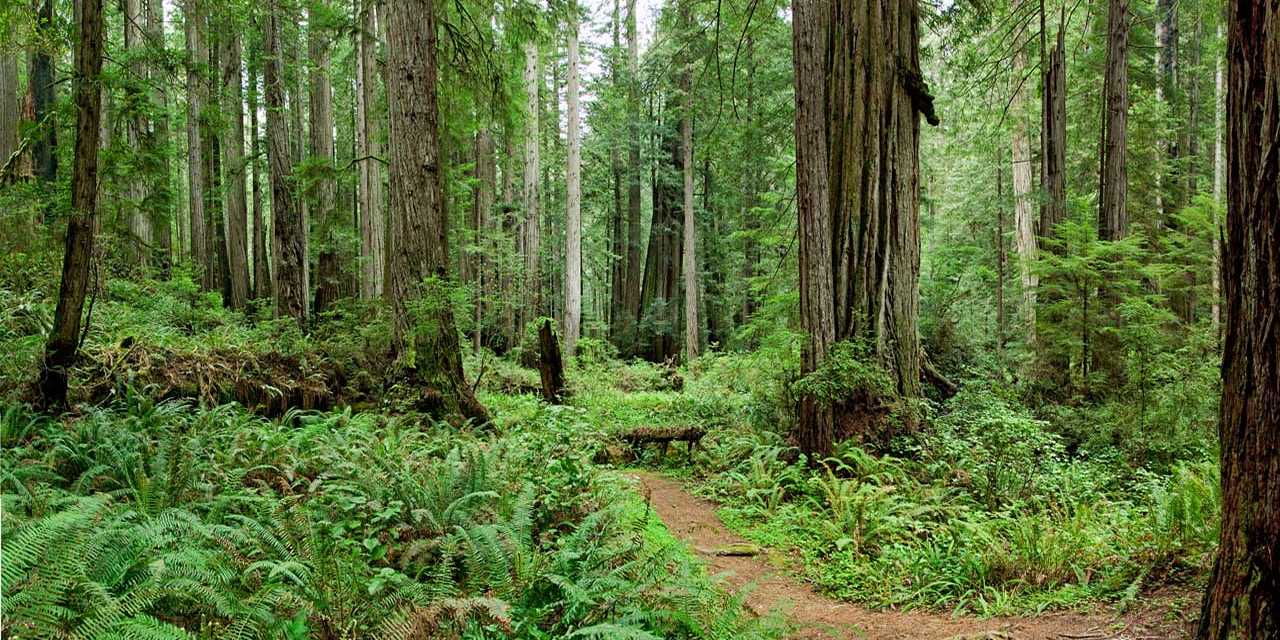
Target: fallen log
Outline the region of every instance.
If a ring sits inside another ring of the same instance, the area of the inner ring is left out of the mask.
[[[697,427],[641,427],[622,434],[619,438],[627,443],[632,449],[642,449],[649,445],[660,445],[663,456],[672,442],[685,442],[687,446],[687,454],[691,459],[692,453],[706,434],[705,428]]]

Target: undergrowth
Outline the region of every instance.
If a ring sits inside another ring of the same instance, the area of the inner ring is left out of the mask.
[[[11,404],[3,409],[3,632],[6,637],[216,638],[629,637],[721,638],[769,636],[706,578],[679,548],[655,536],[655,520],[614,481],[605,481],[576,446],[577,424],[568,415],[545,410],[505,424],[501,435],[463,432],[408,416],[390,417],[374,413],[294,411],[270,421],[231,405],[198,410],[186,402],[156,402],[135,393],[110,408],[92,408],[67,420],[52,420]]]

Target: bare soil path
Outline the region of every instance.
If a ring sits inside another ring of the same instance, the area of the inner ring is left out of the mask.
[[[732,590],[747,589],[746,604],[757,616],[779,611],[794,627],[791,638],[881,640],[1175,640],[1186,636],[1185,621],[1172,620],[1158,612],[1169,604],[1155,605],[1145,614],[1116,615],[1065,613],[1052,613],[1030,618],[997,618],[984,620],[917,611],[875,611],[824,596],[768,558],[766,553],[749,556],[722,556],[717,551],[749,543],[729,530],[715,514],[715,504],[687,493],[677,480],[647,472],[632,472],[631,477],[641,485],[645,498],[673,535],[686,542],[714,575],[722,575]]]

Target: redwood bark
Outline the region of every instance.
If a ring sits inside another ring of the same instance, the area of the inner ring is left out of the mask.
[[[98,154],[101,108],[101,77],[103,46],[102,0],[80,0],[78,36],[74,59],[76,80],[74,86],[77,116],[72,181],[72,208],[68,221],[59,293],[52,326],[46,342],[37,385],[39,404],[46,409],[61,410],[67,406],[68,369],[74,365],[81,333],[81,316],[88,287],[96,227]]]
[[[1065,25],[1060,25],[1055,46],[1049,53],[1045,71],[1042,104],[1043,119],[1042,140],[1042,187],[1045,192],[1045,198],[1040,215],[1039,232],[1042,237],[1052,237],[1056,225],[1066,219],[1066,81],[1064,37]]]
[[[464,418],[487,422],[487,414],[464,380],[459,340],[449,295],[452,284],[448,269],[447,224],[442,187],[442,163],[438,135],[435,9],[433,0],[399,0],[388,4],[388,100],[391,236],[394,240],[391,253],[388,285],[394,313],[394,344],[402,355],[413,345],[413,378],[423,386],[423,408],[450,419]]]
[[[307,199],[310,220],[316,222],[323,243],[317,259],[317,275],[315,279],[315,312],[319,314],[331,308],[341,296],[344,265],[338,250],[338,228],[346,221],[338,219],[336,206],[337,198],[336,170],[333,163],[334,153],[334,114],[330,73],[331,51],[330,35],[316,18],[316,9],[313,3],[308,12],[308,51],[311,64],[308,75],[310,120],[309,135],[309,171],[314,177]]]
[[[294,189],[291,167],[290,136],[286,122],[282,66],[281,27],[282,13],[279,0],[272,0],[268,5],[268,17],[265,32],[264,89],[267,119],[266,131],[272,200],[272,225],[274,246],[275,304],[275,316],[293,318],[299,325],[305,327],[307,318],[307,294],[304,281],[305,253],[303,238],[306,232]]]
[[[1238,0],[1228,4],[1227,93],[1227,218],[1223,264],[1226,311],[1222,369],[1223,383],[1219,430],[1222,506],[1219,547],[1203,607],[1198,636],[1200,640],[1280,639],[1280,478],[1280,322],[1277,317],[1280,309],[1280,5],[1273,0]]]
[[[208,181],[206,155],[201,128],[207,97],[203,78],[207,56],[202,36],[202,16],[200,0],[185,0],[183,6],[185,26],[187,62],[186,69],[188,173],[188,191],[189,235],[191,264],[197,271],[197,281],[204,283],[203,270],[208,261],[205,216],[205,193]]]
[[[680,324],[680,285],[682,274],[682,236],[681,191],[674,172],[680,171],[683,158],[679,138],[669,125],[662,130],[658,157],[653,166],[652,187],[653,216],[650,227],[640,305],[642,333],[648,344],[639,346],[639,354],[654,362],[663,362],[675,358],[680,353],[680,346],[676,339]]]
[[[1037,258],[1036,221],[1033,217],[1032,196],[1032,161],[1028,125],[1027,102],[1023,88],[1024,72],[1027,64],[1026,41],[1020,38],[1015,44],[1015,52],[1012,68],[1013,95],[1010,106],[1010,117],[1012,121],[1012,167],[1011,171],[1014,200],[1015,250],[1017,254],[1022,298],[1021,317],[1023,327],[1024,345],[1034,345],[1036,338],[1036,309],[1038,278],[1033,268]],[[1016,12],[1021,2],[1016,0],[1012,4],[1012,10]]]
[[[357,116],[356,128],[357,140],[357,157],[359,169],[359,206],[361,246],[361,279],[360,290],[362,299],[371,300],[382,297],[386,238],[383,181],[383,166],[381,162],[380,119],[376,117],[374,105],[378,102],[376,89],[380,76],[375,66],[377,44],[375,23],[377,15],[373,2],[362,0],[357,37],[356,86]]]
[[[244,309],[249,298],[249,268],[247,250],[247,214],[246,163],[244,152],[244,134],[240,36],[236,26],[226,21],[227,29],[220,35],[222,72],[221,112],[224,123],[223,136],[220,145],[223,155],[226,206],[223,212],[225,247],[230,296],[227,302],[232,309]]]
[[[1107,241],[1122,239],[1127,233],[1128,222],[1126,204],[1127,192],[1126,147],[1127,114],[1129,105],[1127,52],[1129,27],[1129,0],[1108,0],[1108,41],[1104,79],[1104,103],[1102,131],[1098,235],[1100,239]]]
[[[921,354],[917,330],[919,261],[918,164],[919,115],[938,123],[918,62],[918,9],[914,0],[892,0],[885,4],[848,3],[829,0],[793,0],[796,93],[797,203],[799,219],[801,320],[808,337],[802,351],[802,375],[818,370],[836,341],[848,340],[865,342],[893,381],[897,395],[911,399],[920,395]],[[797,438],[803,451],[818,458],[830,454],[836,434],[836,409],[822,399],[802,397]],[[838,402],[842,425],[851,418],[852,425],[839,434],[870,439],[870,434],[849,432],[874,426],[888,436],[890,425],[857,420],[863,409]]]

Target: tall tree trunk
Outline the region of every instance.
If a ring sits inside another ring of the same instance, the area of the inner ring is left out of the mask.
[[[359,207],[361,243],[361,283],[360,290],[362,299],[369,300],[380,298],[383,293],[383,266],[386,238],[385,212],[383,208],[383,187],[379,119],[375,116],[376,90],[379,78],[375,64],[376,48],[376,13],[374,5],[370,0],[360,0],[361,8],[357,35],[356,88],[357,114],[357,154],[359,169]]]
[[[627,0],[627,13],[626,34],[628,51],[627,74],[627,116],[628,154],[627,169],[628,185],[626,230],[626,263],[624,283],[624,306],[623,345],[626,350],[634,349],[635,343],[635,324],[641,313],[641,290],[644,277],[643,267],[642,224],[642,198],[640,102],[638,61],[637,0]]]
[[[1156,62],[1157,69],[1156,100],[1167,105],[1170,114],[1174,113],[1175,91],[1177,86],[1178,32],[1178,3],[1174,0],[1156,0],[1155,33],[1157,51]],[[1156,171],[1156,192],[1157,224],[1163,225],[1168,222],[1168,213],[1179,205],[1171,187],[1177,182],[1166,175],[1166,168]],[[1161,136],[1158,144],[1168,168],[1176,166],[1179,155],[1179,149],[1176,141],[1167,139]]]
[[[682,267],[684,279],[685,358],[690,362],[699,355],[700,343],[700,330],[698,300],[699,280],[697,254],[697,226],[694,205],[693,154],[693,122],[692,55],[688,51],[691,45],[688,41],[692,28],[690,0],[680,0],[680,19],[686,42],[681,80],[682,104],[681,124],[683,188],[683,236]]]
[[[167,278],[173,258],[173,243],[172,234],[174,203],[171,170],[170,133],[167,71],[161,63],[149,62],[148,74],[152,87],[152,104],[157,114],[153,122],[153,130],[148,138],[148,149],[156,159],[159,176],[153,180],[150,209],[154,254],[161,277]],[[154,50],[153,57],[167,57],[165,41],[164,12],[164,0],[146,0],[146,30],[149,47]]]
[[[272,224],[274,248],[275,316],[293,318],[299,325],[305,327],[307,316],[307,294],[304,282],[305,252],[303,237],[306,233],[294,189],[291,165],[290,136],[286,122],[282,64],[281,21],[285,18],[279,0],[271,0],[268,4],[268,14],[265,32],[264,87],[267,124],[266,135],[272,197]]]
[[[496,261],[492,259],[497,253],[496,248],[491,240],[493,236],[490,219],[493,208],[496,184],[496,169],[493,138],[488,128],[483,126],[476,135],[475,154],[476,189],[473,203],[472,224],[476,231],[478,250],[475,260],[474,306],[475,324],[473,335],[474,348],[478,353],[484,341],[484,319],[488,296],[485,291],[494,289],[491,279],[496,272]]]
[[[29,81],[32,87],[34,118],[37,129],[33,146],[33,156],[36,177],[47,183],[55,182],[57,173],[57,133],[56,89],[53,60],[46,46],[37,47],[31,57]],[[44,0],[40,3],[36,16],[36,26],[45,42],[54,42],[54,0]]]
[[[616,341],[621,337],[625,302],[627,254],[625,221],[623,202],[623,167],[617,139],[609,148],[612,183],[613,205],[610,218],[610,251],[612,255],[610,263],[610,294],[607,318],[610,336]],[[611,85],[615,91],[620,93],[626,90],[621,75],[622,60],[621,47],[621,0],[614,0],[612,22],[612,46],[609,59]]]
[[[436,89],[434,1],[430,0],[398,0],[388,4],[388,96],[390,199],[393,244],[389,282],[395,321],[395,342],[400,353],[406,351],[412,336],[416,382],[425,386],[423,396],[427,410],[447,417],[487,421],[487,415],[464,380],[459,342],[449,295],[447,227],[442,189],[442,161],[437,134],[438,119]],[[418,316],[416,324],[408,309],[411,303],[420,305],[426,317]]]
[[[1043,117],[1042,140],[1042,187],[1045,192],[1045,199],[1041,210],[1039,232],[1042,237],[1052,237],[1054,228],[1066,218],[1066,80],[1064,34],[1066,24],[1060,24],[1056,44],[1048,56],[1045,72],[1042,105]]]
[[[581,252],[582,234],[581,203],[581,153],[579,100],[578,19],[576,2],[571,0],[568,7],[569,17],[568,33],[567,126],[566,214],[565,279],[564,350],[569,358],[575,355],[580,332],[582,308],[582,256]]]
[[[1119,240],[1126,235],[1128,224],[1126,202],[1127,195],[1126,146],[1127,114],[1129,105],[1127,52],[1129,25],[1128,0],[1108,0],[1108,42],[1104,83],[1104,102],[1102,131],[1098,236],[1105,241]]]
[[[222,71],[221,113],[224,124],[223,137],[220,144],[223,155],[226,204],[223,215],[230,297],[227,302],[233,309],[244,309],[249,298],[249,270],[247,250],[247,220],[246,163],[244,155],[244,134],[240,39],[238,26],[224,22],[226,28],[220,36]]]
[[[126,179],[125,196],[129,234],[129,250],[131,259],[143,272],[147,269],[153,243],[147,184],[156,178],[143,168],[147,166],[145,142],[149,135],[148,106],[144,98],[145,92],[142,87],[146,83],[145,44],[143,28],[145,24],[142,0],[123,0],[124,45],[129,57],[125,105],[127,115],[126,138],[126,147],[133,158],[134,169]]]
[[[184,0],[184,9],[187,60],[186,80],[187,106],[188,188],[189,235],[191,264],[197,270],[198,280],[203,286],[207,281],[203,274],[208,261],[205,216],[205,198],[208,181],[206,157],[209,151],[203,145],[202,124],[207,97],[204,78],[207,56],[202,30],[203,14],[200,0]]]
[[[859,341],[869,346],[903,398],[920,396],[921,353],[917,331],[919,258],[918,163],[919,113],[938,123],[918,65],[918,10],[915,0],[893,0],[886,5],[849,3],[826,0],[793,0],[796,93],[797,203],[799,215],[800,273],[800,317],[808,338],[802,350],[801,374],[811,373],[823,365],[836,341]],[[837,434],[835,406],[810,394],[802,397],[798,438],[802,451],[817,459],[830,453]],[[888,424],[871,424],[869,409],[850,402],[837,402],[841,423],[839,434],[878,440],[888,435]],[[876,34],[875,43],[863,43],[858,34]],[[884,433],[869,433],[873,426]]]
[[[74,364],[81,334],[82,312],[90,278],[90,264],[94,251],[94,236],[96,229],[98,146],[100,133],[101,79],[103,48],[102,0],[80,0],[78,37],[75,52],[75,103],[77,116],[72,183],[72,208],[68,221],[59,293],[52,326],[46,342],[37,386],[40,406],[60,410],[67,406],[68,369]]]
[[[16,58],[10,52],[0,52],[0,186],[17,177],[17,159],[15,155],[18,149],[19,139],[18,133],[21,114],[18,86],[18,64]]]
[[[316,177],[308,197],[310,219],[317,223],[323,244],[318,257],[315,297],[315,310],[318,314],[331,308],[340,297],[343,266],[337,247],[339,243],[338,230],[346,221],[338,218],[336,207],[337,192],[336,171],[333,164],[334,150],[334,116],[331,81],[329,76],[331,53],[330,35],[322,26],[316,16],[317,5],[309,5],[308,24],[308,54],[312,64],[309,70],[309,95],[310,117],[309,140],[309,172],[315,171]]]
[[[1219,426],[1222,508],[1218,552],[1205,598],[1197,637],[1202,640],[1280,639],[1280,523],[1280,334],[1277,330],[1276,310],[1280,308],[1280,7],[1273,0],[1239,0],[1228,4],[1227,213],[1223,277],[1227,307],[1222,369],[1223,384]]]
[[[291,158],[288,165],[291,173],[297,173],[308,154],[305,143],[307,139],[303,115],[308,107],[305,67],[303,30],[301,24],[301,12],[294,6],[286,5],[288,22],[282,26],[284,75],[289,121],[288,129]],[[304,191],[301,177],[294,175],[293,182],[300,214],[302,255],[301,270],[303,293],[303,304],[309,308],[311,303],[312,287],[310,253],[311,216],[309,199]]]
[[[642,324],[649,342],[641,350],[646,358],[655,362],[669,361],[679,355],[680,346],[676,339],[681,324],[679,291],[682,265],[682,237],[681,190],[675,174],[680,168],[682,153],[678,134],[654,118],[655,131],[661,131],[660,138],[656,145],[659,157],[653,165],[651,176],[653,212],[649,235],[640,305]]]
[[[262,164],[260,158],[263,152],[258,125],[258,85],[259,69],[261,57],[255,54],[250,60],[248,66],[248,105],[250,128],[250,139],[252,178],[253,264],[254,299],[265,299],[273,297],[271,271],[267,251],[268,243],[262,205]]]
[[[1010,115],[1012,122],[1012,182],[1015,207],[1015,249],[1017,253],[1022,297],[1021,311],[1024,341],[1029,347],[1036,343],[1036,306],[1038,278],[1034,271],[1034,264],[1037,258],[1036,225],[1032,203],[1032,162],[1028,129],[1027,102],[1023,86],[1027,61],[1026,42],[1020,39],[1015,44],[1015,52],[1012,69],[1013,95],[1010,108]],[[1016,0],[1012,6],[1016,12],[1021,2]]]
[[[1214,224],[1212,242],[1213,251],[1212,272],[1212,323],[1215,337],[1220,337],[1221,309],[1221,264],[1222,234],[1218,211],[1223,204],[1226,176],[1225,147],[1224,133],[1225,121],[1224,111],[1225,103],[1225,56],[1219,58],[1215,68],[1215,106],[1214,145],[1213,220]],[[1218,26],[1218,39],[1223,40],[1223,28]]]
[[[539,95],[540,76],[537,44],[531,41],[525,45],[525,67],[523,80],[526,94],[523,189],[523,200],[525,207],[524,240],[525,284],[525,303],[522,310],[521,326],[538,317],[541,311],[540,247],[539,208],[539,109]]]
[[[1129,26],[1129,0],[1108,0],[1108,38],[1104,76],[1102,138],[1100,149],[1100,188],[1097,236],[1101,241],[1110,242],[1123,239],[1128,234],[1126,152],[1127,114],[1129,105],[1127,53]],[[1119,356],[1120,348],[1114,334],[1097,331],[1092,340],[1090,369],[1104,375],[1106,386],[1115,387],[1123,381]],[[1115,308],[1118,303],[1115,292],[1109,291],[1105,285],[1099,288],[1098,297],[1111,325],[1117,328],[1122,320]]]

